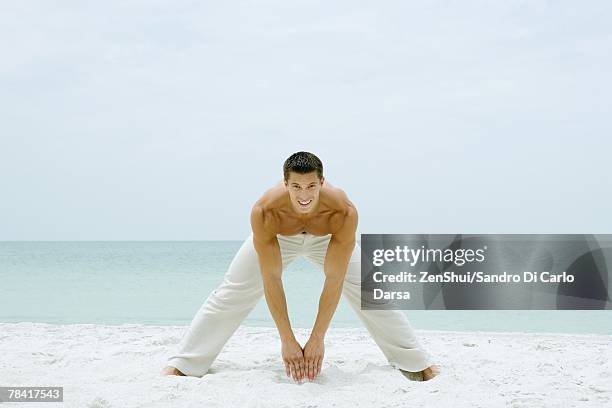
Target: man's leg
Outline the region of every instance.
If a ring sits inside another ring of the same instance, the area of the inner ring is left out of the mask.
[[[361,255],[359,246],[356,242],[348,267],[343,287],[343,295],[366,328],[389,362],[393,367],[411,372],[419,372],[433,365],[430,355],[421,346],[405,314],[400,310],[361,310]],[[322,268],[324,264],[324,259],[331,235],[326,237],[312,237],[306,258]]]
[[[185,375],[201,377],[206,373],[228,340],[251,311],[263,295],[263,284],[260,271],[257,254],[253,245],[251,234],[244,242],[232,261],[221,285],[210,294],[193,319],[187,332],[182,339],[179,346],[179,351],[168,359],[168,366],[175,367]],[[295,258],[297,254],[292,246],[292,242],[288,240],[279,240],[283,262],[283,268]]]

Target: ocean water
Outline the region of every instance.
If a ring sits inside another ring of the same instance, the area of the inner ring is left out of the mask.
[[[213,289],[219,285],[241,241],[137,242],[110,241],[106,242],[0,242],[0,322],[23,322],[116,324],[133,323],[164,325],[187,325]],[[469,331],[505,331],[612,334],[612,310],[598,311],[405,311],[413,327],[419,329]],[[292,327],[311,328],[316,316],[319,296],[324,280],[323,272],[302,258],[298,258],[282,273]],[[360,321],[342,297],[332,322],[332,327],[361,327]],[[263,296],[243,325],[275,327]]]

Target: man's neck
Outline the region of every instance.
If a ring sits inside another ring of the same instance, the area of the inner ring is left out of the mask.
[[[319,197],[319,199],[316,205],[312,210],[307,213],[300,213],[296,211],[292,204],[293,203],[289,203],[289,207],[293,215],[301,221],[305,223],[306,222],[316,217],[320,208],[321,201]]]

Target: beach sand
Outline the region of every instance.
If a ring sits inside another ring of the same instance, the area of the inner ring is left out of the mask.
[[[275,329],[242,326],[229,341],[207,375],[201,378],[159,375],[167,358],[176,348],[187,327],[180,326],[121,325],[113,326],[87,324],[58,325],[38,323],[0,323],[0,386],[64,386],[64,407],[409,407],[608,407],[612,406],[612,336],[430,331],[416,330],[419,340],[441,367],[442,373],[429,382],[411,382],[390,366],[364,328],[330,328],[326,340],[326,353],[322,372],[314,382],[295,383],[285,375],[280,356],[280,342]],[[48,407],[57,405],[46,403],[11,403],[6,406]],[[307,338],[308,329],[296,329],[296,336],[302,345]]]

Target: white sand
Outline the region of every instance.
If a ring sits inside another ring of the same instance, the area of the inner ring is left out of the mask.
[[[280,357],[280,344],[274,328],[241,327],[230,340],[208,374],[203,377],[164,377],[159,374],[168,356],[175,348],[187,327],[131,325],[113,326],[91,325],[54,325],[34,323],[0,323],[0,386],[64,386],[64,404],[39,403],[5,404],[9,406],[116,407],[360,407],[452,406],[460,407],[612,407],[612,336],[462,332],[416,331],[423,345],[437,359],[443,371],[439,377],[427,382],[410,382],[390,366],[365,329],[331,329],[326,340],[326,355],[322,372],[315,382],[296,384],[285,376]],[[296,336],[302,344],[308,332],[298,328]]]

